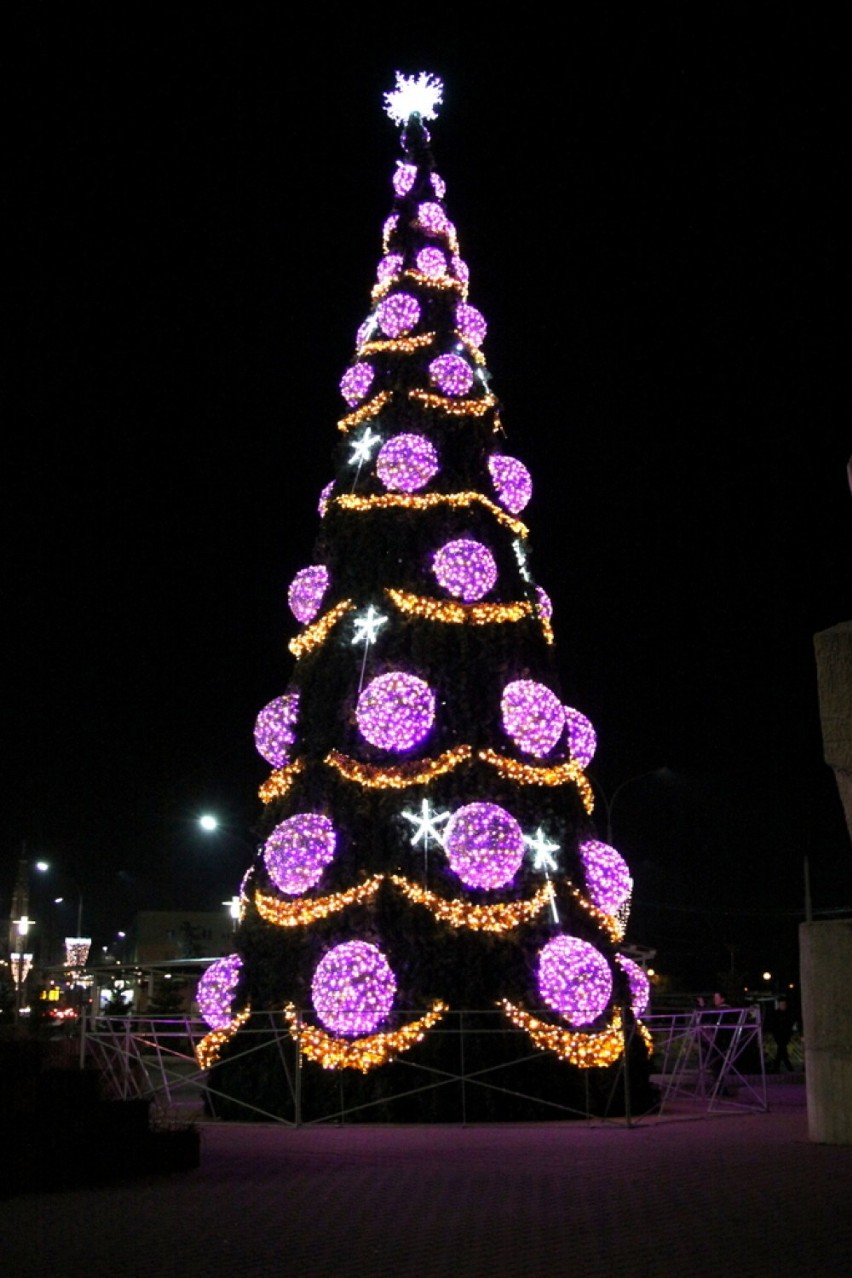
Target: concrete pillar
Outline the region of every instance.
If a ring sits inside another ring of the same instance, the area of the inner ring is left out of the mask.
[[[852,997],[849,990],[852,977],[852,918],[801,924],[799,933],[805,1069],[809,1132],[812,1141],[836,1144],[852,1144]]]

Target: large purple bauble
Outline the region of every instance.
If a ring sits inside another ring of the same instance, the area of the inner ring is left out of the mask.
[[[312,982],[312,997],[315,1010],[322,1023],[335,1034],[352,1037],[373,1032],[387,1017],[392,1007],[396,990],[396,979],[387,959],[376,946],[363,941],[350,941],[338,945],[328,951],[316,967]]]
[[[403,264],[403,255],[397,252],[393,252],[386,255],[379,263],[377,270],[377,277],[380,282],[384,282],[395,277],[401,271]]]
[[[425,247],[418,252],[415,260],[417,269],[424,275],[431,279],[438,279],[447,276],[447,261],[445,253],[437,247]]]
[[[416,298],[408,293],[401,292],[391,294],[378,306],[378,321],[383,334],[390,339],[396,339],[411,331],[416,325],[420,317],[420,306]]]
[[[467,361],[458,355],[446,354],[438,357],[429,364],[430,381],[444,394],[451,397],[460,397],[467,393],[473,385],[474,373]]]
[[[615,848],[598,840],[589,840],[579,845],[579,852],[584,868],[587,892],[592,903],[607,914],[614,915],[628,900],[632,891],[633,883],[627,864]]]
[[[288,591],[288,603],[295,618],[303,624],[308,624],[320,612],[323,597],[329,585],[329,571],[325,565],[312,565],[299,571],[292,581]]]
[[[433,235],[446,234],[449,230],[451,225],[441,205],[433,202],[425,202],[418,205],[417,216],[417,225],[427,234]]]
[[[532,481],[528,469],[517,459],[507,455],[494,453],[488,458],[488,465],[491,477],[500,504],[512,514],[517,514],[525,508],[532,496]]]
[[[593,757],[596,749],[597,741],[595,730],[589,719],[577,710],[571,707],[565,707],[565,714],[568,731],[569,750],[572,758],[578,763],[581,768],[585,768]]]
[[[201,1018],[213,1030],[223,1030],[229,1026],[233,1018],[232,1007],[234,994],[243,962],[238,954],[231,954],[215,960],[204,972],[198,982],[195,996]]]
[[[263,852],[264,861],[270,877],[277,888],[288,895],[299,895],[313,886],[319,881],[326,866],[333,858],[336,844],[335,828],[329,818],[319,813],[298,813],[280,823],[265,842]]]
[[[590,944],[576,938],[561,935],[548,942],[539,953],[538,974],[539,991],[544,1002],[563,1016],[573,1025],[580,1026],[590,1024],[605,1010],[612,993],[612,975],[605,957]]]
[[[502,719],[505,730],[522,752],[539,757],[547,755],[559,741],[565,727],[565,712],[559,698],[544,684],[531,680],[517,680],[506,685],[501,702]]]
[[[340,384],[341,393],[349,406],[353,407],[365,398],[372,384],[375,375],[375,371],[372,365],[366,362],[360,362],[351,366],[342,377]]]
[[[260,711],[255,722],[254,735],[255,745],[258,752],[268,763],[277,768],[283,766],[288,760],[290,747],[295,743],[295,725],[298,717],[299,695],[296,691],[284,694],[270,702]]]
[[[384,443],[377,456],[376,471],[379,478],[388,490],[410,493],[425,487],[437,472],[439,468],[438,457],[434,446],[427,437],[419,434],[407,433],[393,436]]]
[[[615,955],[615,961],[626,974],[630,991],[632,1012],[637,1016],[643,1015],[649,1005],[651,988],[648,976],[641,966],[625,955]]]
[[[523,861],[525,848],[521,827],[511,814],[495,803],[477,802],[463,806],[453,814],[447,825],[444,837],[444,848],[451,867],[465,885],[473,888],[496,889],[510,884]]]
[[[466,602],[481,600],[493,587],[497,578],[497,566],[491,551],[482,543],[468,537],[448,542],[435,553],[432,563],[433,571],[440,585],[450,594]]]
[[[395,194],[399,197],[403,197],[410,192],[415,182],[417,173],[417,165],[400,161],[393,176],[392,183]]]
[[[427,683],[413,675],[395,671],[377,677],[367,684],[359,696],[356,711],[359,728],[365,739],[375,747],[400,753],[414,748],[428,736],[435,718],[435,697]]]
[[[484,317],[478,309],[461,301],[456,308],[456,326],[459,334],[477,348],[481,346],[485,338],[487,330],[487,325]]]

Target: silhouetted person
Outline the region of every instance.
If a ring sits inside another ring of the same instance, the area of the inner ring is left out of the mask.
[[[795,1022],[792,1010],[785,997],[780,997],[770,1017],[768,1028],[776,1044],[776,1052],[774,1060],[769,1068],[775,1072],[780,1072],[782,1064],[792,1072],[793,1067],[788,1054],[788,1047],[793,1031]]]

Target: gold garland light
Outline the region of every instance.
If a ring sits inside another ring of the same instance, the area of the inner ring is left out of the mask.
[[[280,927],[290,927],[305,926],[339,911],[352,904],[359,904],[372,898],[381,884],[384,876],[379,874],[363,883],[346,890],[320,898],[308,898],[286,901],[263,894],[259,889],[255,891],[254,901],[260,915],[265,921]]]
[[[365,343],[358,351],[359,356],[365,356],[377,353],[387,352],[394,353],[409,353],[433,343],[435,338],[435,333],[431,332],[404,338],[371,340]]]
[[[522,522],[514,518],[483,494],[474,490],[448,494],[432,493],[420,495],[393,493],[387,493],[370,497],[360,497],[349,493],[331,499],[331,504],[336,503],[345,509],[361,512],[379,508],[401,508],[421,510],[444,505],[456,508],[461,508],[475,504],[480,504],[490,511],[498,521],[507,527],[519,538],[526,538],[529,530]]]
[[[289,650],[297,659],[322,644],[339,619],[354,607],[354,603],[350,600],[343,600],[328,611],[289,642]]]
[[[581,1068],[588,1068],[611,1065],[619,1059],[623,1051],[623,1024],[620,1011],[616,1009],[608,1026],[600,1032],[588,1034],[549,1025],[504,998],[498,1003],[512,1023],[527,1033],[534,1044],[541,1050],[552,1052],[571,1064]]]
[[[385,390],[378,393],[374,398],[351,413],[339,420],[337,424],[339,430],[345,433],[364,422],[373,418],[379,414],[393,396],[391,391]]]
[[[408,393],[409,398],[413,399],[423,404],[427,407],[442,411],[452,416],[482,416],[497,404],[495,397],[488,392],[480,398],[472,399],[455,399],[435,393],[412,388]]]
[[[303,1054],[327,1070],[348,1068],[357,1069],[366,1074],[371,1069],[386,1063],[390,1058],[407,1050],[422,1040],[426,1032],[450,1009],[440,1000],[436,1000],[427,1014],[398,1030],[375,1034],[352,1040],[336,1038],[317,1027],[303,1024],[294,1005],[290,1003],[283,1008],[291,1035],[297,1042]]]
[[[331,751],[325,758],[325,762],[347,780],[356,782],[364,787],[380,789],[402,789],[409,786],[427,783],[437,776],[447,773],[472,757],[472,748],[466,744],[447,751],[432,760],[417,761],[386,767],[364,764],[336,750]]]
[[[500,604],[494,603],[481,603],[465,604],[455,601],[446,601],[417,595],[387,587],[386,594],[401,612],[430,620],[453,624],[469,624],[480,625],[519,621],[533,614],[533,605],[527,601]]]
[[[195,1047],[195,1056],[201,1069],[209,1069],[218,1061],[221,1047],[234,1036],[239,1028],[251,1015],[250,1006],[237,1015],[226,1028],[214,1031],[204,1037]]]
[[[532,785],[558,786],[572,782],[578,786],[586,813],[591,814],[594,804],[592,788],[579,765],[573,759],[559,765],[545,766],[526,764],[502,755],[493,750],[487,748],[479,751],[478,757],[493,767],[503,776],[519,784]]]
[[[266,804],[284,796],[290,789],[296,777],[302,770],[304,766],[303,760],[297,759],[291,763],[273,772],[270,776],[259,788],[259,796],[262,802]]]
[[[507,932],[536,917],[551,900],[552,889],[550,884],[544,884],[530,900],[488,905],[476,905],[460,900],[448,900],[397,875],[391,875],[390,880],[413,903],[423,905],[438,919],[456,928],[465,928],[476,931]]]
[[[623,922],[619,917],[607,914],[585,897],[581,891],[567,879],[566,883],[572,896],[580,907],[605,930],[611,940],[617,942],[623,940],[626,924],[626,918]]]

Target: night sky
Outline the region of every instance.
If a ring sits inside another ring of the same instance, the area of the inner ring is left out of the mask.
[[[848,225],[839,194],[848,181],[848,93],[831,32],[804,25],[797,5],[600,7],[560,29],[432,17],[336,18],[322,5],[297,38],[283,5],[199,10],[196,17],[102,6],[29,8],[17,43],[9,253],[18,281],[12,299],[14,412],[7,438],[6,734],[0,908],[7,912],[19,856],[51,860],[56,890],[84,895],[84,925],[102,945],[141,908],[215,908],[239,883],[267,769],[252,746],[256,711],[286,688],[292,666],[287,584],[310,559],[342,405],[337,386],[369,302],[399,145],[381,108],[396,72],[432,71],[446,82],[432,147],[471,276],[470,300],[490,322],[485,352],[512,451],[530,467],[536,492],[527,512],[534,574],[551,596],[563,693],[599,730],[592,777],[611,801],[612,835],[636,877],[632,940],[658,948],[657,966],[704,986],[733,963],[751,979],[766,965],[794,979],[807,856],[816,911],[852,910],[852,856],[833,777],[822,758],[812,635],[851,617],[848,408]],[[215,809],[229,830],[206,840],[194,820]],[[54,908],[40,882],[29,912]]]

